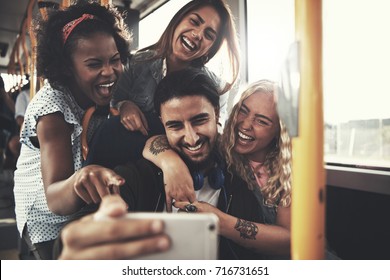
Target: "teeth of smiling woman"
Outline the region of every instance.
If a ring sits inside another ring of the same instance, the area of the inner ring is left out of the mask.
[[[196,45],[190,41],[187,37],[183,36],[183,41],[192,49],[190,50],[194,50],[196,47]]]
[[[238,132],[239,137],[244,139],[247,140],[254,140],[254,138],[246,135],[239,131]]]
[[[191,151],[195,151],[201,148],[202,144],[202,143],[194,147],[192,147],[188,146],[187,149]]]
[[[114,82],[110,82],[112,83],[104,84],[99,85],[99,87],[108,87],[106,88],[113,86],[114,84]]]

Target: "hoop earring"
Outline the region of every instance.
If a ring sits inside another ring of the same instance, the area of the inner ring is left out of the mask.
[[[205,64],[209,61],[209,59],[207,55],[206,55],[202,57],[202,63]]]

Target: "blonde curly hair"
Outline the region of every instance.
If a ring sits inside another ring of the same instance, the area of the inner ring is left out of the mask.
[[[265,186],[261,186],[260,190],[264,198],[264,203],[268,205],[288,207],[291,203],[291,141],[286,128],[283,122],[279,120],[280,129],[277,141],[273,141],[274,145],[272,150],[267,153],[265,161],[263,165],[267,172],[269,177]],[[248,89],[243,92],[238,102],[233,108],[224,130],[221,141],[221,145],[222,153],[225,157],[227,168],[230,173],[235,172],[248,183],[248,188],[252,190],[257,187],[259,187],[256,180],[252,169],[246,156],[237,153],[234,148],[237,139],[236,127],[239,111],[244,101],[250,96],[255,93],[261,93],[275,96],[276,92],[276,83],[268,80],[260,80],[250,85]]]

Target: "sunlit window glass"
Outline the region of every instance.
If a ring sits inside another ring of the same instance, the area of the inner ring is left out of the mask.
[[[390,56],[390,40],[386,37],[389,32],[390,20],[389,14],[390,8],[390,2],[383,0],[363,0],[359,1],[349,0],[327,0],[323,2],[323,75],[325,134],[325,158],[327,162],[378,167],[390,167],[390,87],[389,78]]]
[[[157,42],[161,35],[164,31],[168,24],[171,19],[178,10],[187,3],[190,1],[188,0],[171,0],[141,20],[139,24],[139,47],[142,48],[146,47]]]
[[[248,43],[247,47],[248,51],[248,79],[250,83],[260,79],[266,79],[278,80],[280,75],[280,70],[288,51],[290,44],[294,42],[295,38],[294,0],[280,0],[276,1],[262,0],[247,0],[247,31]]]

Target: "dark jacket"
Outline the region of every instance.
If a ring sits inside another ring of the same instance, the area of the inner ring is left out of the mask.
[[[154,112],[154,96],[158,83],[163,79],[163,75],[162,71],[163,67],[163,58],[156,58],[153,50],[137,51],[129,60],[124,69],[124,72],[118,81],[114,94],[112,103],[115,107],[120,102],[124,100],[129,100],[133,102],[141,109],[143,113],[150,113]],[[220,96],[220,117],[221,121],[225,121],[227,118],[227,104],[229,95],[234,96],[238,88],[234,88],[230,93],[226,93]],[[221,89],[225,87],[226,83],[219,78],[211,71],[206,67],[204,66],[200,68],[217,83]]]

